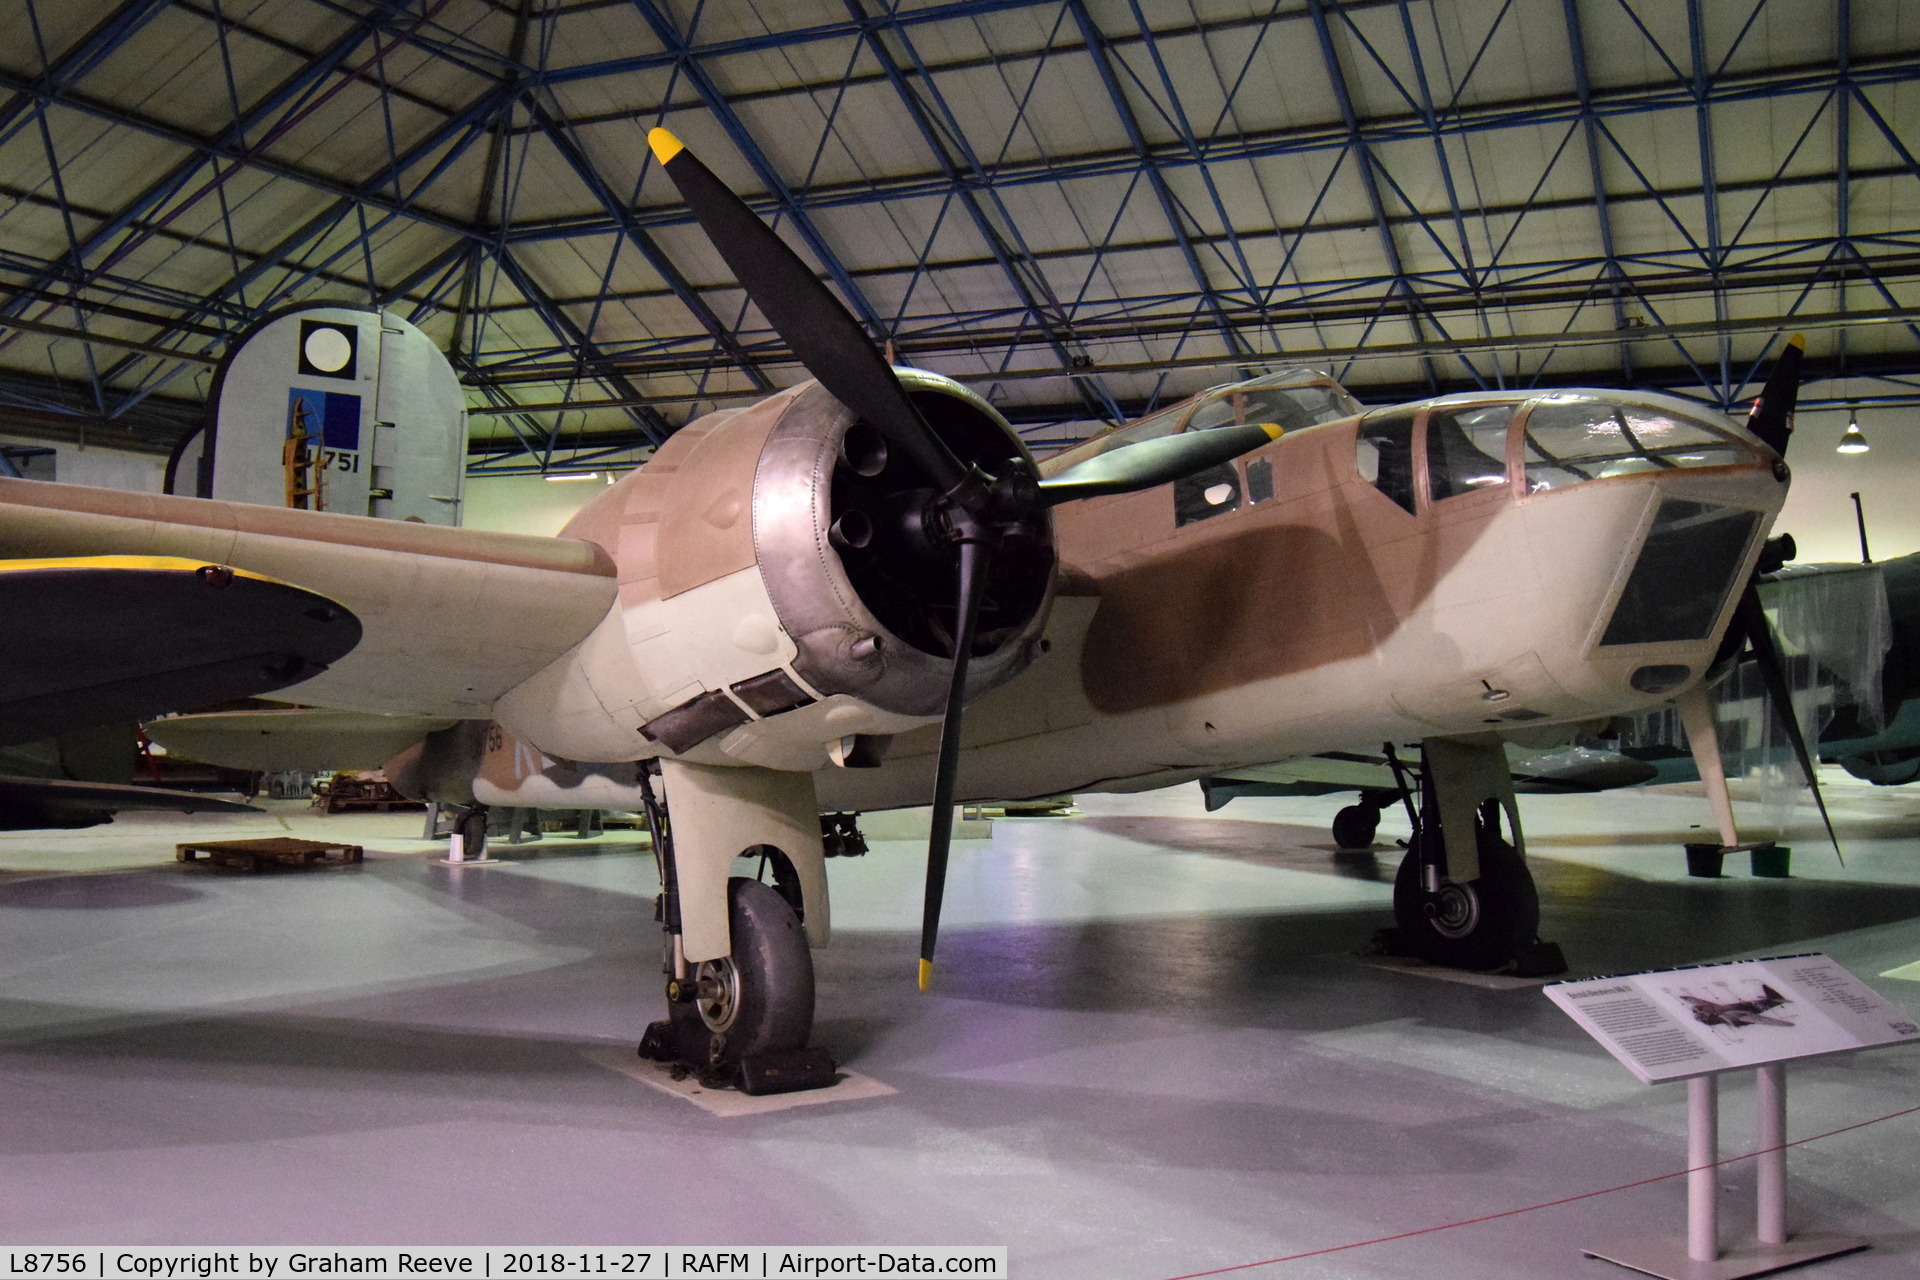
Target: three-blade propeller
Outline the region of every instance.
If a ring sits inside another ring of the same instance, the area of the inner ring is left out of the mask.
[[[1760,575],[1778,568],[1780,559],[1791,558],[1791,540],[1785,540],[1785,554],[1771,560],[1766,555],[1742,588],[1722,649],[1722,656],[1735,657],[1750,652],[1758,668],[1774,711],[1783,727],[1837,855],[1841,851],[1817,779],[1813,757],[1793,706],[1784,661],[1759,595]],[[1747,429],[1784,458],[1790,442],[1805,345],[1804,337],[1796,333],[1789,338],[1748,414]],[[1703,777],[1710,788],[1718,787],[1721,793],[1712,797],[1717,810],[1731,812],[1726,800],[1724,770],[1719,768],[1717,777]],[[1711,745],[1717,756],[1717,742]]]
[[[648,134],[651,149],[690,210],[749,296],[821,386],[883,437],[890,454],[910,464],[928,483],[919,524],[938,533],[956,549],[959,573],[951,677],[944,712],[934,790],[919,975],[922,990],[929,982],[948,861],[967,674],[987,579],[1000,540],[1043,519],[1045,509],[1067,501],[1152,488],[1218,466],[1278,437],[1277,426],[1245,425],[1170,436],[1116,448],[1040,481],[1019,464],[996,476],[962,461],[931,427],[897,379],[887,360],[852,315],[792,250],[670,132],[657,128]]]

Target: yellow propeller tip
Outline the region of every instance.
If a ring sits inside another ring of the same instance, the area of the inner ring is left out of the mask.
[[[1806,343],[1804,334],[1795,332],[1787,341],[1787,345],[1796,348],[1804,350]]]
[[[920,992],[927,992],[930,988],[932,972],[932,962],[923,958],[919,963],[917,985]]]
[[[1259,426],[1266,432],[1270,439],[1275,440],[1279,439],[1284,433],[1284,428],[1277,424],[1271,423],[1260,423]]]
[[[648,142],[658,162],[664,165],[685,149],[683,143],[670,131],[662,127],[655,127],[648,132]]]

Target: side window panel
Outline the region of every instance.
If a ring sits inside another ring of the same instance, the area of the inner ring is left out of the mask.
[[[1274,493],[1273,482],[1273,469],[1271,461],[1267,459],[1258,459],[1247,464],[1246,469],[1247,502],[1254,504],[1271,499]]]
[[[1437,409],[1428,414],[1427,449],[1430,495],[1436,501],[1507,484],[1506,431],[1515,408],[1514,404]]]
[[[1412,457],[1412,439],[1415,415],[1409,412],[1372,415],[1363,420],[1359,428],[1356,444],[1356,465],[1361,476],[1411,514],[1415,511],[1414,476]]]
[[[1174,482],[1175,527],[1181,526],[1237,509],[1241,503],[1241,490],[1237,472],[1232,464],[1223,464]]]

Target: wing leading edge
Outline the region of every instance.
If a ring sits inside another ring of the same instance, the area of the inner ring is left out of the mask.
[[[44,482],[0,479],[0,557],[22,558],[130,555],[176,557],[226,565],[315,591],[349,609],[363,627],[360,643],[323,673],[282,691],[290,701],[377,713],[470,718],[489,716],[496,699],[569,649],[606,615],[617,594],[612,561],[599,546],[574,540],[488,532],[192,498],[120,492]]]

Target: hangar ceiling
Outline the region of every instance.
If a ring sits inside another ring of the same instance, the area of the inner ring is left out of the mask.
[[[643,142],[650,126],[669,126],[801,249],[899,360],[966,379],[1044,444],[1247,372],[1304,363],[1332,369],[1368,401],[1480,386],[1608,382],[1674,388],[1724,406],[1752,394],[1755,365],[1783,329],[1806,328],[1821,403],[1910,403],[1920,395],[1920,159],[1920,9],[1887,0],[0,0],[9,39],[0,46],[0,431],[164,450],[197,422],[212,366],[232,336],[269,310],[319,300],[393,308],[442,343],[469,389],[477,467],[520,471],[626,455],[700,413],[805,377],[683,212]]]

